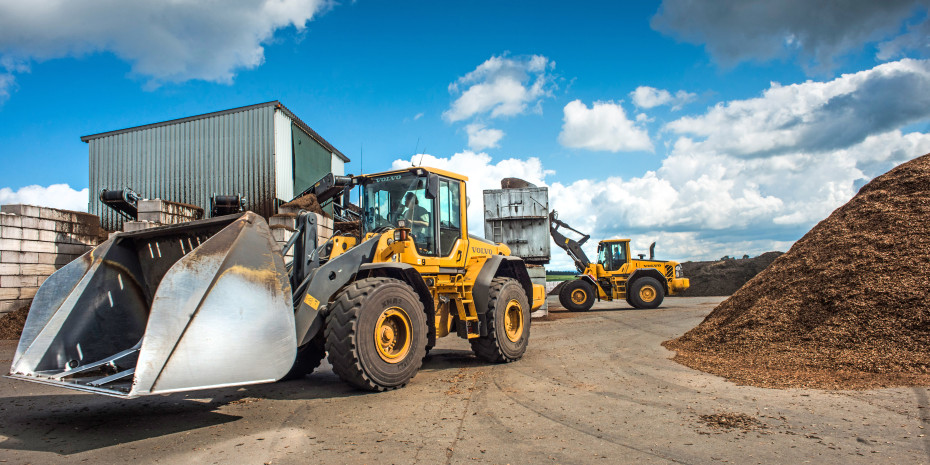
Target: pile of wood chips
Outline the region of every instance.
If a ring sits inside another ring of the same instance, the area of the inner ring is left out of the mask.
[[[291,208],[296,208],[319,214],[326,216],[330,216],[324,212],[315,195],[311,194],[307,194],[282,205],[280,207]]]
[[[29,310],[29,306],[27,305],[16,310],[0,316],[0,339],[10,339],[17,340],[20,338]]]
[[[863,187],[855,197],[813,228],[788,251],[712,311],[702,323],[679,338],[662,344],[677,352],[675,360],[687,366],[723,376],[738,383],[767,387],[804,387],[828,389],[864,389],[895,386],[930,385],[930,181],[930,154],[896,167]]]
[[[727,296],[731,295],[757,274],[770,265],[782,252],[773,251],[764,253],[756,257],[741,259],[724,259],[713,261],[685,262],[681,264],[684,276],[690,280],[690,287],[678,296],[684,297],[707,296]]]

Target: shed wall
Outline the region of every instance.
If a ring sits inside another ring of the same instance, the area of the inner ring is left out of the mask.
[[[290,118],[282,111],[276,109],[274,117],[275,145],[276,183],[276,197],[284,202],[288,202],[295,197],[294,187],[294,183],[292,135],[292,123]]]
[[[102,226],[109,230],[119,230],[123,220],[117,213],[103,205],[97,197],[101,189],[120,189],[129,187],[145,198],[159,198],[196,205],[209,211],[211,194],[241,194],[246,197],[246,208],[268,218],[275,213],[274,107],[266,106],[169,125],[121,133],[89,140],[90,192],[89,212],[100,217]]]

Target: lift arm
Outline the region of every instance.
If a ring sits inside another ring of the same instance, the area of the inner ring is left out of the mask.
[[[579,232],[565,223],[559,220],[557,212],[554,210],[549,214],[550,226],[550,233],[556,245],[563,249],[573,260],[579,272],[583,272],[591,262],[583,251],[581,247],[590,237],[589,235]],[[558,231],[558,227],[563,227],[582,236],[580,240],[576,241],[566,237]]]
[[[310,187],[305,190],[294,198],[294,200],[308,194],[314,194],[321,206],[331,200],[333,201],[334,211],[337,221],[358,221],[360,216],[358,213],[349,208],[349,194],[351,190],[355,185],[354,178],[351,174],[346,176],[341,176],[328,173]]]

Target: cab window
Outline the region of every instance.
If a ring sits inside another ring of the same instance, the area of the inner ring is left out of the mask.
[[[623,242],[615,242],[603,244],[599,247],[598,254],[598,262],[604,267],[605,271],[615,271],[620,269],[622,265],[626,263],[627,259],[626,254],[626,249]]]
[[[364,232],[383,232],[388,229],[402,225],[410,230],[418,254],[425,256],[436,256],[436,250],[434,201],[426,198],[426,178],[407,173],[378,177],[369,180],[364,188],[362,202],[365,213]]]
[[[453,180],[441,179],[440,183],[439,196],[440,230],[439,239],[440,256],[448,256],[453,252],[455,243],[461,236],[460,182]]]

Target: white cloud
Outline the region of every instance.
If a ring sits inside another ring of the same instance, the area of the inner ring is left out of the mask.
[[[87,211],[89,198],[88,188],[77,190],[72,189],[68,184],[53,184],[47,187],[36,185],[25,186],[15,191],[8,187],[0,188],[0,205],[17,204],[22,204],[49,207],[77,211]]]
[[[596,178],[557,183],[540,165],[532,182],[549,187],[550,206],[560,212],[560,219],[593,236],[585,251],[593,258],[598,240],[621,237],[632,238],[635,253],[647,253],[649,243],[656,239],[658,257],[679,260],[716,259],[724,255],[739,256],[786,249],[814,225],[851,198],[864,183],[907,160],[930,152],[930,133],[904,132],[905,127],[930,119],[927,84],[930,66],[926,61],[904,60],[825,82],[808,82],[787,86],[774,85],[759,97],[717,104],[702,114],[682,118],[669,124],[666,133],[675,137],[659,169],[628,178],[599,171]],[[566,106],[562,142],[604,149],[614,148],[621,128],[637,130],[617,103],[596,104],[590,108],[577,100]],[[552,269],[572,269],[571,260],[552,243]],[[482,179],[486,164],[466,160],[460,169],[475,169],[474,179]],[[504,175],[495,173],[493,184]],[[481,210],[469,212],[476,219]]]
[[[680,90],[673,95],[667,90],[654,88],[647,86],[639,86],[630,95],[633,102],[637,107],[647,109],[667,104],[671,105],[673,110],[678,110],[685,104],[691,102],[696,98],[696,94]]]
[[[414,164],[447,170],[467,176],[467,196],[471,199],[468,209],[468,230],[473,234],[484,237],[483,190],[501,189],[500,181],[504,178],[516,177],[541,186],[545,185],[543,179],[554,172],[543,168],[540,160],[534,157],[524,160],[512,158],[504,159],[494,163],[489,155],[466,150],[446,158],[425,154],[414,155],[410,160],[397,159],[392,164],[392,169],[400,169],[409,167]]]
[[[131,64],[133,74],[147,78],[150,86],[193,80],[230,83],[238,70],[256,68],[264,62],[264,45],[271,40],[276,30],[292,26],[301,32],[312,17],[330,4],[327,0],[241,0],[221,3],[162,0],[138,2],[115,0],[95,0],[76,2],[53,0],[32,0],[27,2],[7,1],[0,4],[0,61],[8,71],[12,71],[10,64],[15,62],[20,71],[30,62],[100,52],[110,52]]]
[[[539,159],[506,159],[494,163],[488,154],[465,151],[444,159],[424,154],[422,164],[461,173],[469,177],[468,191],[471,201],[468,211],[470,233],[483,237],[483,189],[499,189],[499,181],[505,177],[518,177],[549,188],[550,208],[559,211],[562,220],[593,237],[584,249],[594,259],[597,241],[612,238],[632,238],[634,253],[648,253],[649,242],[658,241],[657,256],[664,259],[687,260],[710,260],[725,256],[757,255],[770,250],[785,250],[815,224],[851,198],[862,184],[902,162],[930,152],[930,134],[905,133],[895,130],[869,137],[861,143],[848,148],[815,155],[801,152],[763,157],[744,158],[703,150],[687,137],[680,137],[659,169],[629,178],[610,176],[604,179],[582,179],[570,183],[552,182],[553,171],[545,169]],[[573,269],[572,261],[555,244],[551,244],[552,260],[549,269]],[[409,160],[394,160],[392,168],[397,169],[420,163],[421,155],[415,155]]]
[[[526,112],[531,106],[538,109],[541,98],[551,95],[552,81],[551,71],[556,64],[544,56],[538,55],[511,58],[505,55],[492,57],[464,76],[449,85],[449,92],[458,96],[449,109],[443,113],[443,118],[452,123],[488,113],[491,118],[517,115]]]
[[[550,205],[560,213],[560,218],[579,230],[591,234],[593,243],[585,249],[592,258],[598,240],[623,237],[633,239],[638,251],[645,253],[651,240],[658,240],[661,258],[688,260],[710,260],[725,255],[756,254],[770,250],[784,250],[811,227],[851,198],[862,184],[902,162],[930,152],[930,134],[913,133],[903,134],[897,130],[869,137],[861,143],[848,148],[820,154],[798,153],[746,159],[701,150],[688,138],[680,138],[659,169],[631,179],[613,176],[600,180],[583,179],[570,183],[550,183]],[[570,269],[571,265],[560,249],[553,249],[553,269]]]
[[[876,56],[879,60],[889,60],[906,56],[908,52],[914,51],[921,56],[930,56],[930,27],[930,20],[925,20],[918,24],[909,26],[907,32],[897,37],[879,44]]]
[[[14,85],[14,75],[7,73],[0,73],[0,103],[2,103],[8,98],[10,94],[10,90]]]
[[[418,113],[413,117],[413,120],[418,120],[424,116],[424,113],[422,112]]]
[[[499,147],[498,142],[502,139],[505,134],[502,130],[490,128],[486,128],[485,125],[478,123],[472,123],[465,127],[468,137],[468,145],[470,149],[480,151],[489,148],[494,148]]]
[[[564,115],[562,130],[559,136],[559,142],[566,147],[598,151],[654,151],[653,145],[646,129],[638,126],[628,119],[624,110],[619,103],[609,102],[595,102],[590,109],[581,100],[575,100],[567,104],[563,110]]]
[[[913,123],[930,119],[930,60],[905,60],[878,65],[871,69],[844,75],[828,82],[808,82],[784,86],[774,83],[760,97],[717,104],[701,116],[681,118],[668,124],[666,128],[675,133],[703,138],[697,145],[700,150],[713,151],[739,157],[757,157],[799,152],[812,153],[842,149],[862,142],[869,135],[882,133]]]
[[[787,86],[774,85],[757,98],[727,102],[708,108],[704,114],[682,118],[667,125],[670,134],[678,134],[660,168],[633,178],[613,176],[597,180],[584,179],[564,184],[555,182],[550,185],[551,205],[561,213],[562,219],[597,238],[632,237],[643,251],[651,240],[659,238],[663,257],[682,259],[714,259],[724,255],[756,254],[768,250],[784,249],[813,226],[851,198],[864,183],[905,161],[930,152],[930,134],[918,132],[904,133],[903,128],[930,119],[930,62],[903,60],[825,82],[808,82]]]
[[[854,0],[838,2],[820,2],[814,8],[808,0],[664,0],[651,23],[653,28],[687,42],[704,45],[709,53],[718,61],[727,66],[749,60],[767,61],[773,59],[798,56],[805,66],[821,69],[830,69],[837,57],[860,50],[865,44],[888,40],[885,51],[880,50],[879,58],[899,55],[910,49],[927,56],[926,42],[920,40],[921,28],[927,28],[927,0]],[[915,18],[921,18],[922,24],[911,28],[911,32],[902,34],[902,25]],[[896,40],[901,34],[910,38]]]

